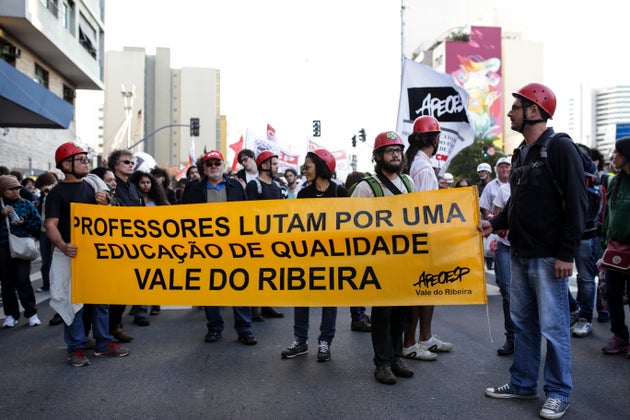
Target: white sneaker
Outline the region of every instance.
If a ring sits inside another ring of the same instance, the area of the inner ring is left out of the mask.
[[[3,328],[13,328],[19,322],[10,315],[8,315],[5,319],[3,324]]]
[[[451,343],[444,342],[435,336],[432,336],[428,344],[417,343],[422,347],[427,350],[431,352],[446,352],[450,351],[453,347]]]
[[[576,324],[575,323],[571,329],[571,332],[574,337],[586,337],[592,333],[592,325],[589,321],[588,323],[584,318],[580,318]]]
[[[29,322],[29,325],[30,327],[37,326],[41,325],[41,322],[37,316],[37,314],[35,314],[28,318]]]
[[[406,358],[416,359],[428,361],[432,361],[437,359],[437,354],[433,353],[417,343],[409,347],[403,347],[402,352],[402,356]]]

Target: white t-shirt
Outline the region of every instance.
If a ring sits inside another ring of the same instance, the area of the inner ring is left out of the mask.
[[[428,191],[437,190],[439,187],[436,175],[431,163],[430,157],[420,150],[415,156],[411,164],[409,174],[413,181],[416,191],[422,192],[423,191]]]

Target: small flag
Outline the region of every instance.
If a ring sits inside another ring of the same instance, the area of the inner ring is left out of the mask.
[[[267,124],[267,140],[272,141],[276,141],[276,135],[275,130],[271,125]]]
[[[239,141],[233,144],[229,145],[229,147],[233,150],[234,150],[235,154],[231,170],[231,172],[237,171],[236,170],[238,163],[238,153],[243,149],[244,141],[243,137],[241,134]]]

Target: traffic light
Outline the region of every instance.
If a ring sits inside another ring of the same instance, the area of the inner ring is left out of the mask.
[[[352,138],[352,147],[356,147],[357,143],[357,139],[355,134]]]
[[[321,135],[321,121],[319,120],[313,120],[313,137],[320,137]]]
[[[199,131],[200,127],[199,122],[199,118],[190,118],[190,136],[194,137],[198,137],[199,135]]]
[[[484,159],[489,157],[488,150],[488,146],[483,146],[482,149],[482,156]]]
[[[367,141],[366,140],[366,133],[364,128],[361,128],[359,131],[359,140],[363,142]]]

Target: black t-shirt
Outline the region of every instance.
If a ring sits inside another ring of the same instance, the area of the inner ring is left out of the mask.
[[[70,211],[70,204],[74,202],[76,203],[97,204],[96,200],[95,191],[87,182],[73,182],[71,183],[61,182],[50,191],[46,199],[45,210],[46,217],[58,218],[58,229],[64,241],[70,243],[70,230],[71,226]]]
[[[246,189],[247,195],[249,200],[257,200],[278,199],[282,199],[283,195],[282,190],[278,184],[273,180],[270,185],[258,179],[256,179],[251,181],[247,184]],[[258,192],[260,185],[260,193]]]
[[[326,191],[322,193],[317,190],[314,183],[313,183],[302,189],[298,193],[296,198],[313,198],[336,197],[348,197],[348,192],[345,186],[338,184],[331,180],[328,187]]]

